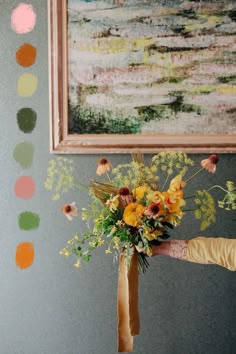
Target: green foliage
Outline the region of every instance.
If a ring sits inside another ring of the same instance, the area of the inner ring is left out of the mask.
[[[169,176],[176,172],[184,176],[188,170],[188,166],[192,166],[194,165],[194,161],[187,156],[187,154],[180,152],[171,151],[169,152],[161,152],[158,154],[153,156],[152,160],[152,164],[157,167],[157,173],[160,169],[162,172],[166,172]]]
[[[155,166],[146,166],[142,163],[139,163],[135,161],[130,162],[132,163],[122,164],[119,165],[115,168],[113,168],[112,173],[114,176],[113,180],[114,184],[118,186],[118,188],[125,186],[132,188],[147,184],[152,186],[157,187],[158,181],[158,177],[156,174],[156,170],[157,170]]]
[[[194,201],[196,206],[195,213],[196,220],[197,219],[201,221],[200,228],[201,231],[205,230],[208,226],[216,221],[216,212],[214,200],[210,193],[208,191],[204,190],[198,190],[196,193],[196,197]]]
[[[236,210],[236,189],[233,181],[228,181],[227,180],[226,185],[225,195],[223,199],[218,201],[218,205],[219,207],[229,211],[232,210]]]
[[[125,117],[118,113],[118,111],[116,115],[115,113],[106,109],[102,110],[102,111],[92,107],[84,107],[76,106],[74,107],[69,104],[69,115],[70,119],[69,126],[70,133],[89,134],[133,134],[141,132],[140,118],[132,116]]]
[[[52,193],[52,199],[55,200],[59,200],[62,194],[68,192],[74,185],[74,179],[73,175],[74,169],[73,163],[71,159],[61,157],[57,157],[57,158],[50,160],[47,172],[47,178],[44,184],[45,188]]]

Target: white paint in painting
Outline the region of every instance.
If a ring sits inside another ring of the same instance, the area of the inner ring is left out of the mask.
[[[68,0],[68,8],[69,10],[78,11],[89,11],[99,9],[104,9],[113,8],[114,6],[112,2],[112,0],[110,4],[108,2],[102,1],[93,1],[89,2],[76,0]]]
[[[151,95],[143,97],[131,96],[110,96],[106,94],[95,94],[91,95],[86,96],[86,103],[97,107],[102,107],[110,109],[114,109],[114,107],[119,108],[117,109],[126,108],[140,107],[148,105],[169,104],[175,101],[177,97],[165,96],[149,96]]]
[[[90,51],[81,51],[77,48],[69,48],[70,64],[73,65],[73,70],[75,75],[76,67],[78,64],[82,66],[90,66],[102,68],[126,67],[133,63],[140,63],[143,58],[143,49],[136,52],[129,52],[108,53],[110,54],[103,53],[99,53],[93,52],[92,56]]]
[[[157,121],[151,121],[143,124],[142,133],[149,133],[147,134],[157,133],[162,134],[167,132],[167,130],[169,134],[183,134],[183,126],[184,128],[184,132],[191,134],[193,133],[198,134],[211,134],[212,132],[216,133],[232,133],[232,129],[234,132],[236,128],[236,119],[233,120],[232,117],[226,117],[223,119],[215,113],[212,115],[204,115],[200,116],[195,113],[190,113],[180,112],[173,116],[165,120]]]

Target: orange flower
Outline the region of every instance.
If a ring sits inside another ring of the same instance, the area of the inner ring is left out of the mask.
[[[112,165],[106,158],[102,157],[103,158],[99,158],[98,162],[98,166],[96,172],[98,176],[99,174],[99,176],[109,171],[112,167]]]
[[[145,209],[141,204],[135,203],[131,203],[127,205],[124,211],[123,218],[123,219],[127,225],[129,225],[135,227],[139,226],[141,224],[141,220],[140,220],[143,215]]]
[[[64,204],[61,209],[63,213],[68,219],[70,222],[73,218],[73,217],[77,216],[78,212],[76,205],[75,207],[75,202],[73,202],[69,204]]]
[[[168,210],[167,216],[167,220],[174,225],[177,225],[179,220],[183,217],[183,212],[180,208],[187,204],[186,203],[183,199],[179,197],[178,193],[167,192],[163,192],[163,193],[165,196],[165,204]]]
[[[209,171],[210,173],[214,173],[216,170],[216,164],[218,163],[219,159],[218,155],[212,154],[214,155],[210,155],[208,159],[205,159],[201,161],[201,166],[205,169]]]

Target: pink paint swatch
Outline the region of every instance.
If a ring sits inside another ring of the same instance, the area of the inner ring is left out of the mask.
[[[35,192],[35,183],[33,179],[29,176],[22,176],[18,178],[15,184],[15,188],[14,188],[16,196],[22,199],[31,199]]]
[[[29,32],[32,31],[35,25],[36,21],[36,13],[35,13],[32,5],[24,3],[20,3],[12,12],[11,17],[11,26],[13,30],[14,31],[19,34],[24,34]]]

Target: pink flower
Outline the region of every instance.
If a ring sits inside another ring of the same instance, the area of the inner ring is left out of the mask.
[[[156,203],[152,202],[146,209],[144,213],[147,216],[153,218],[157,217],[160,211],[160,203]]]
[[[123,207],[133,202],[133,198],[132,195],[131,195],[128,187],[121,187],[118,192],[121,200],[122,202]]]
[[[73,218],[73,217],[77,216],[78,212],[76,205],[75,207],[75,202],[73,202],[69,204],[64,204],[61,209],[63,213],[68,219],[70,222]]]
[[[208,159],[205,159],[201,161],[201,166],[210,172],[213,173],[216,171],[216,164],[218,163],[219,159],[219,157],[215,154],[211,155],[210,155]]]
[[[112,167],[112,165],[106,158],[102,157],[103,158],[99,158],[98,162],[98,166],[96,172],[98,176],[99,174],[99,176],[109,171]]]

